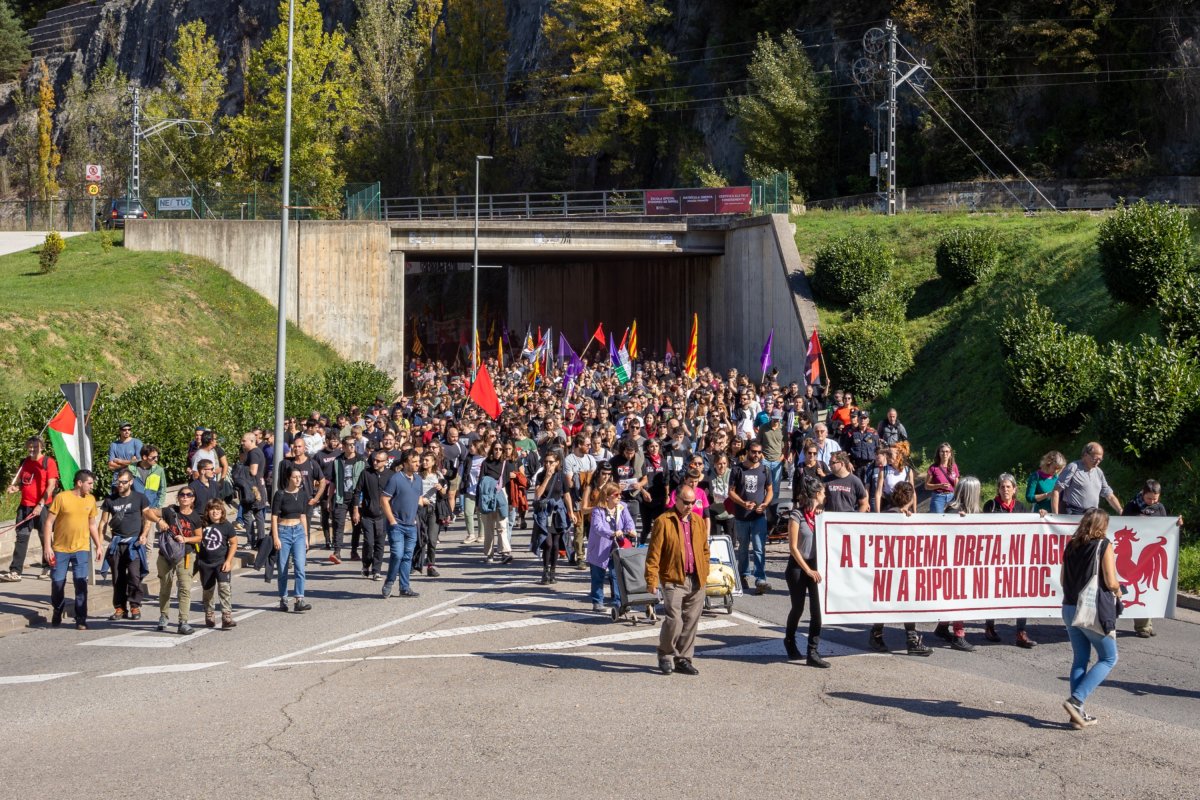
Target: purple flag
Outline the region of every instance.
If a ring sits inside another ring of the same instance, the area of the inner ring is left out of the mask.
[[[761,371],[764,376],[766,372],[772,363],[772,356],[771,354],[773,342],[773,326],[762,351],[761,362]]]

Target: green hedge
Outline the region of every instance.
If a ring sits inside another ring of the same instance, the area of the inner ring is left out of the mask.
[[[938,273],[942,278],[958,286],[966,287],[983,281],[994,272],[999,262],[1000,249],[998,236],[991,229],[962,229],[956,228],[945,233],[940,237],[936,250],[936,265]]]
[[[1039,304],[1033,294],[1029,292],[1018,310],[1003,319],[1000,330],[1005,379],[1002,405],[1012,420],[1045,435],[1058,435],[1078,429],[1094,403],[1102,368],[1098,345],[1090,336],[1070,332],[1054,320],[1049,310]]]
[[[1165,204],[1152,204],[1141,200],[1130,206],[1123,205],[1102,223],[1097,240],[1103,279],[1113,299],[1140,307],[1148,307],[1155,302],[1166,287],[1179,281],[1185,276],[1192,256],[1190,232],[1185,215],[1179,208]]]
[[[821,298],[845,305],[850,305],[859,297],[885,285],[889,280],[894,263],[893,251],[875,235],[849,234],[835,239],[818,251],[814,262],[813,289]]]
[[[1103,441],[1112,444],[1118,455],[1130,456],[1136,459],[1164,452],[1177,443],[1176,433],[1190,413],[1200,408],[1200,363],[1193,354],[1182,348],[1168,344],[1164,345],[1144,334],[1133,345],[1113,344],[1100,386],[1100,407],[1099,420]]]
[[[1157,305],[1160,312],[1163,334],[1170,341],[1178,345],[1186,345],[1200,357],[1200,273],[1190,272],[1177,281],[1162,287]]]
[[[858,398],[874,398],[886,391],[894,381],[912,366],[912,356],[902,326],[877,319],[861,318],[850,321],[834,330],[827,340],[825,350],[829,360],[833,385],[853,392]]]
[[[97,473],[97,492],[108,491],[107,450],[121,420],[131,421],[135,438],[160,448],[160,461],[172,483],[181,481],[185,473],[187,447],[198,424],[217,431],[223,448],[231,454],[236,452],[241,434],[254,427],[274,425],[274,373],[255,373],[244,384],[235,384],[225,377],[197,378],[186,381],[144,381],[117,394],[102,387],[92,412],[93,460]],[[369,363],[356,362],[331,368],[318,375],[288,374],[285,409],[287,416],[304,416],[316,409],[328,414],[342,413],[355,403],[365,408],[378,396],[392,397],[393,379]],[[58,391],[35,394],[19,406],[0,402],[0,480],[7,484],[24,455],[24,440],[41,429],[64,401]]]

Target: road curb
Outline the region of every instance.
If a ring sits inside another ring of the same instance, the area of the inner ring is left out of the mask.
[[[1182,592],[1177,592],[1176,606],[1195,611],[1200,611],[1200,595],[1196,595]]]

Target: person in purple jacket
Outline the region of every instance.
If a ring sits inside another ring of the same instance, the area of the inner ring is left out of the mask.
[[[632,517],[624,503],[620,501],[620,485],[611,481],[602,488],[598,505],[592,511],[591,523],[586,551],[586,560],[590,568],[591,584],[590,596],[593,611],[602,612],[606,610],[603,600],[603,589],[606,575],[610,585],[614,604],[619,603],[619,591],[614,567],[613,548],[622,546],[623,542],[630,542],[636,536]]]

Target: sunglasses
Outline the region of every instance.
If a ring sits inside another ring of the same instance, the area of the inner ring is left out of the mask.
[[[126,486],[130,485],[133,481],[125,480],[121,480],[117,481],[118,485],[122,486]]]
[[[182,498],[191,498],[195,497],[195,494],[191,492],[179,492],[177,497]]]

